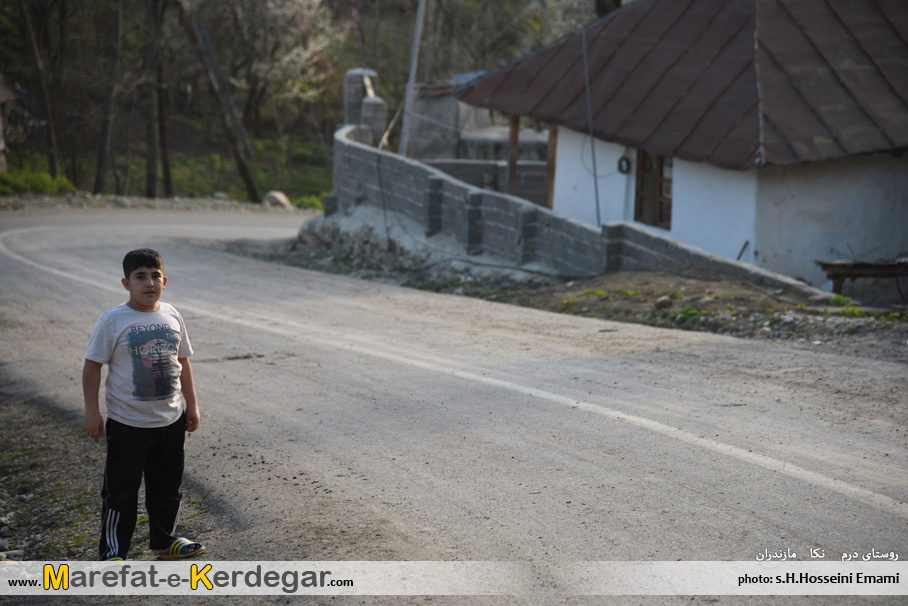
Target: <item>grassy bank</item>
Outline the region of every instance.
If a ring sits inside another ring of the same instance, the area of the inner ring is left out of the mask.
[[[0,551],[10,553],[10,559],[51,561],[96,559],[101,500],[100,496],[105,456],[104,441],[99,446],[81,432],[81,416],[62,412],[50,402],[15,398],[1,398],[0,403],[0,442],[3,446],[3,455],[0,459],[0,520],[0,545],[6,544]],[[179,530],[188,536],[204,536],[207,522],[203,505],[185,494]],[[131,552],[136,559],[149,559],[147,518],[140,504],[139,520]]]
[[[252,156],[248,164],[260,196],[270,190],[283,191],[293,203],[301,207],[321,208],[321,198],[332,189],[332,149],[317,142],[264,140],[252,141]],[[173,153],[170,162],[174,193],[178,197],[205,197],[221,191],[230,199],[243,201],[249,199],[245,185],[239,175],[236,163],[229,152],[219,152],[200,147]],[[46,157],[30,154],[13,154],[9,159],[9,173],[0,174],[0,195],[31,192],[51,195],[79,190],[91,191],[94,183],[94,161],[87,159],[68,164],[67,172],[73,181],[61,175],[55,179],[49,177]],[[128,152],[117,156],[107,176],[105,193],[132,196],[144,196],[146,166],[144,145],[132,145]],[[158,195],[165,196],[163,184],[159,182]]]

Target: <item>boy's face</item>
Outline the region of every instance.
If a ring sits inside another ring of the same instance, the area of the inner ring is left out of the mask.
[[[141,267],[136,269],[131,273],[129,278],[122,279],[122,283],[129,292],[129,306],[139,311],[149,312],[157,310],[157,304],[167,283],[167,279],[164,275],[162,270],[151,267]]]

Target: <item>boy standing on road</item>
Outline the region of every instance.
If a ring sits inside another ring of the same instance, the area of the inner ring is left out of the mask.
[[[106,429],[99,408],[99,394],[102,365],[108,364],[108,374],[105,386],[107,415],[106,436],[108,447],[103,490],[102,524],[99,551],[101,560],[125,560],[137,521],[138,492],[144,475],[152,553],[163,559],[186,558],[204,551],[203,545],[174,535],[181,499],[185,432],[198,429],[200,417],[189,358],[192,350],[182,317],[171,305],[159,301],[167,282],[161,257],[156,251],[147,248],[130,251],[122,261],[125,278],[121,281],[129,294],[129,301],[104,312],[94,330],[89,345],[83,370],[83,390],[85,403],[84,432],[97,442]]]

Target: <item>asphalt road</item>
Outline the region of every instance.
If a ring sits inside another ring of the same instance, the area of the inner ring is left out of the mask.
[[[147,245],[162,252],[169,281],[163,297],[184,313],[196,352],[193,363],[202,414],[201,429],[189,438],[187,482],[218,517],[220,530],[208,539],[209,558],[225,560],[483,560],[539,562],[541,584],[558,594],[557,580],[545,578],[545,563],[609,560],[755,560],[759,554],[784,550],[840,562],[842,554],[875,550],[908,555],[908,379],[902,365],[802,351],[711,335],[617,324],[393,287],[269,264],[208,249],[203,243],[214,239],[294,237],[300,222],[289,215],[125,211],[0,214],[0,370],[4,391],[37,393],[62,410],[81,411],[81,365],[89,335],[100,312],[125,300],[119,265],[126,250]]]

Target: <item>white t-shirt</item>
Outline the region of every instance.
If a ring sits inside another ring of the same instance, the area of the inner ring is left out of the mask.
[[[106,383],[106,405],[108,417],[133,427],[164,427],[177,421],[185,409],[185,403],[181,391],[180,375],[182,367],[177,358],[189,358],[192,354],[192,349],[182,317],[170,304],[159,302],[159,309],[154,312],[142,312],[134,310],[125,303],[106,311],[100,318],[93,332],[86,354],[86,359],[109,365]]]

